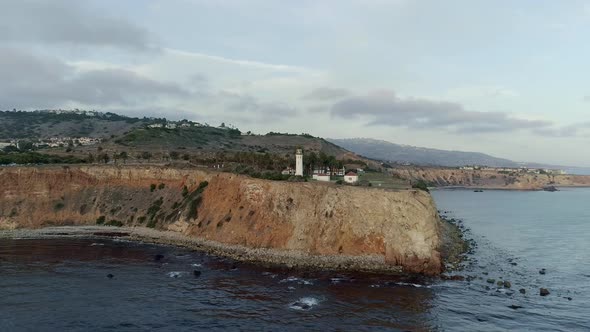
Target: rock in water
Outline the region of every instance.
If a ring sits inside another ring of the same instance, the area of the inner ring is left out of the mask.
[[[504,287],[507,288],[511,288],[511,283],[508,281],[504,281],[503,284]]]
[[[107,274],[107,278],[112,279],[114,278],[114,275],[112,274]]]
[[[540,296],[546,296],[550,294],[549,290],[545,288],[540,288]]]
[[[164,257],[164,255],[160,254],[158,254],[154,256],[154,260],[157,261],[161,261]]]
[[[526,290],[524,288],[520,288],[522,289],[519,289],[519,292],[522,294],[526,294]]]
[[[523,308],[522,306],[516,305],[512,305],[508,306],[508,307],[515,310],[518,309]]]
[[[543,268],[539,271],[539,274],[544,275],[546,274],[546,270],[547,269]]]
[[[195,270],[194,269],[193,274],[195,277],[200,277],[202,273],[200,272],[202,271]]]
[[[487,283],[494,284],[495,283],[495,279],[490,279],[492,278],[488,279],[487,278]]]

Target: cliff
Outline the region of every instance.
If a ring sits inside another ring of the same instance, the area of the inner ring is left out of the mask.
[[[404,167],[393,169],[393,176],[399,178],[411,181],[423,180],[431,186],[440,187],[450,186],[479,188],[486,189],[540,190],[548,186],[567,187],[586,186],[590,186],[590,176],[574,175],[565,175],[533,174],[521,172],[502,172],[491,170],[466,170],[446,168],[424,167]]]
[[[0,229],[35,228],[54,226],[99,224],[134,227],[146,227],[176,232],[183,235],[222,244],[273,250],[290,253],[301,253],[312,256],[375,257],[388,269],[414,273],[437,274],[442,271],[441,253],[441,226],[433,200],[427,193],[420,191],[392,191],[315,183],[272,182],[225,173],[217,173],[191,169],[174,169],[161,167],[66,166],[62,167],[40,167],[0,168]]]

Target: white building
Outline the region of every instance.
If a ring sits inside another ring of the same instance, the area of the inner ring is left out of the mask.
[[[290,167],[289,167],[285,169],[280,173],[283,175],[295,175],[295,169],[294,169]]]
[[[296,152],[296,164],[295,175],[298,176],[303,176],[303,156],[302,149],[297,149]]]
[[[332,179],[331,178],[329,174],[314,174],[313,173],[312,178],[318,181],[328,182]]]
[[[358,176],[356,173],[352,172],[348,172],[344,177],[344,181],[348,183],[354,183],[358,182],[359,177]]]

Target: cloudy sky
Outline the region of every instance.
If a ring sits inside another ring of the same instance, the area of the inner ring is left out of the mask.
[[[256,132],[281,131],[336,138],[369,137],[405,144],[456,150],[479,151],[515,160],[590,166],[590,83],[590,1],[498,0],[303,0],[299,1],[225,0],[102,0],[98,1],[54,0],[1,0],[0,5],[0,109],[79,108],[118,112],[129,115],[164,116],[175,120],[184,118],[216,124],[223,122]]]

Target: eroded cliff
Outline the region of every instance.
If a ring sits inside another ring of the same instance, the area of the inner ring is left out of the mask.
[[[177,232],[181,234],[225,244],[323,256],[380,257],[384,264],[394,269],[401,267],[404,272],[435,274],[442,272],[440,223],[432,198],[423,191],[392,191],[315,183],[295,183],[266,181],[225,173],[216,173],[199,170],[147,167],[82,166],[78,167],[29,167],[0,169],[0,229],[23,228],[36,228],[61,225],[88,225],[103,224],[146,227]]]
[[[590,186],[590,176],[573,175],[534,174],[522,172],[504,172],[492,170],[466,170],[446,168],[426,167],[401,167],[391,171],[395,177],[411,181],[423,180],[431,186],[441,187],[450,186],[497,189],[528,190],[539,190],[549,186],[575,187],[578,186]]]

